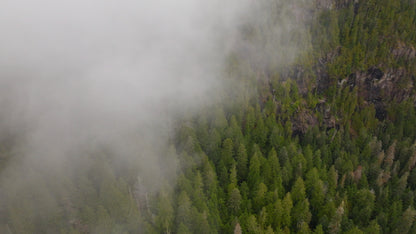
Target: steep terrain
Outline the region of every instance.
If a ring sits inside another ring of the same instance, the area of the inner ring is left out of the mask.
[[[292,41],[283,50],[273,47],[282,43],[267,36],[278,30],[280,17],[241,27],[241,39],[228,58],[224,75],[225,84],[229,86],[215,94],[220,100],[197,113],[185,114],[177,121],[175,133],[170,138],[170,147],[163,150],[162,164],[175,165],[176,184],[166,179],[157,191],[139,177],[132,162],[131,168],[119,168],[110,152],[98,149],[85,156],[85,163],[92,166],[60,179],[60,184],[48,177],[32,187],[29,194],[11,194],[6,191],[0,193],[0,213],[0,233],[9,233],[416,233],[416,2],[412,0],[316,0],[312,6],[305,1],[296,1],[288,11],[294,24],[307,20],[308,24],[289,29],[295,31],[293,38],[281,38]],[[0,171],[17,152],[10,152],[13,141],[4,139],[0,153]],[[285,53],[297,50],[293,59]],[[47,189],[53,191],[53,195],[43,192]],[[284,1],[270,0],[278,5]]]

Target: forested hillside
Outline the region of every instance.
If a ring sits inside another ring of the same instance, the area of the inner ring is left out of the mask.
[[[135,165],[140,161],[131,162],[131,168],[121,168],[108,151],[95,149],[83,161],[93,167],[70,173],[64,178],[48,178],[34,185],[29,194],[0,192],[0,227],[0,233],[416,233],[416,51],[416,2],[412,0],[340,0],[330,1],[318,0],[311,6],[292,12],[293,22],[307,21],[291,39],[301,49],[292,63],[285,64],[285,54],[277,55],[280,59],[264,61],[253,55],[253,51],[238,48],[228,56],[224,77],[227,87],[217,93],[219,101],[192,114],[185,113],[178,121],[161,163],[175,165],[174,182],[167,177],[157,190],[137,176]],[[279,17],[262,25],[244,25],[241,30],[242,38],[250,43],[265,45],[266,51],[273,51],[274,40],[261,36],[279,26]],[[0,171],[19,153],[8,150],[13,143],[3,139],[0,155]],[[38,172],[27,171],[27,176]]]

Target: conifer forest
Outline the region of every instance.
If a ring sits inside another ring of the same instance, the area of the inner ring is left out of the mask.
[[[227,47],[217,66],[219,77],[209,89],[185,85],[180,89],[169,91],[172,86],[166,79],[161,86],[147,88],[164,94],[166,98],[143,104],[142,112],[152,112],[152,118],[140,120],[137,134],[133,131],[135,115],[121,104],[107,112],[82,112],[88,114],[71,115],[70,124],[62,120],[43,122],[44,112],[36,112],[37,125],[32,124],[35,120],[12,122],[24,112],[14,111],[12,118],[8,111],[18,101],[5,95],[10,92],[4,77],[20,78],[0,55],[0,123],[0,233],[254,233],[375,233],[416,233],[416,0],[259,0],[263,7],[249,19],[241,17],[232,34],[222,33],[223,38],[234,38],[221,46]],[[194,76],[209,76],[210,72],[195,67],[191,60],[188,67],[168,70],[177,74],[190,73]],[[65,82],[65,87],[77,103],[69,112],[83,111],[83,101],[71,90],[77,83]],[[94,121],[74,127],[72,119],[81,119],[94,114]],[[60,130],[29,134],[40,125]],[[123,128],[108,128],[114,115],[123,124]],[[122,72],[104,71],[98,75],[126,75]],[[195,100],[188,108],[181,105],[189,99]],[[107,103],[120,96],[109,93]],[[91,137],[94,130],[106,138]],[[199,53],[199,48],[192,47],[187,53]],[[61,152],[72,156],[50,157]],[[114,137],[118,134],[128,135],[128,139]],[[63,69],[53,74],[72,73]],[[206,52],[208,60],[218,58]],[[228,7],[225,0],[217,8]],[[19,82],[45,82],[34,79]],[[148,92],[145,100],[155,99]],[[67,109],[57,107],[64,116]],[[118,118],[132,113],[132,118]],[[114,38],[128,36],[115,33]],[[170,107],[159,110],[159,104]],[[67,25],[60,30],[73,30]],[[210,46],[201,42],[197,47]],[[180,60],[192,59],[179,56]],[[153,121],[155,115],[160,121]]]

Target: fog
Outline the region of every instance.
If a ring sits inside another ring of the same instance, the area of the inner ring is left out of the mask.
[[[203,106],[216,101],[216,92],[224,87],[221,78],[225,61],[230,52],[236,48],[253,57],[260,63],[281,57],[278,52],[272,53],[269,45],[272,37],[281,37],[277,43],[285,49],[285,62],[294,60],[297,46],[289,43],[295,23],[283,15],[275,20],[281,20],[282,27],[268,33],[264,43],[254,44],[240,38],[241,27],[249,22],[259,25],[268,20],[264,5],[248,0],[207,1],[197,0],[88,0],[54,0],[1,0],[0,7],[0,126],[2,144],[10,146],[10,151],[18,160],[12,157],[10,165],[0,171],[0,188],[11,193],[25,190],[37,171],[41,171],[52,177],[76,171],[80,165],[85,163],[83,155],[102,146],[112,152],[119,164],[139,158],[141,170],[151,178],[147,183],[156,185],[161,177],[173,178],[169,171],[169,166],[163,165],[158,158],[161,149],[167,146],[167,140],[172,131],[172,122],[181,114],[196,111]]]
[[[126,136],[140,132],[145,139],[156,138],[161,145],[159,134],[168,131],[167,124],[175,114],[188,110],[204,102],[209,102],[206,92],[220,87],[219,76],[230,38],[245,9],[245,1],[208,1],[183,0],[179,1],[162,0],[154,1],[73,1],[8,1],[1,2],[0,15],[0,27],[2,34],[0,41],[1,90],[2,130],[22,133],[26,157],[44,157],[45,163],[58,162],[61,158],[71,157],[65,152],[79,147],[89,139],[112,147],[123,147]]]

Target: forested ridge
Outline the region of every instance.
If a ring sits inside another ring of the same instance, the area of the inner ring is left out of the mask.
[[[263,63],[249,53],[239,50],[229,55],[224,73],[226,87],[217,93],[220,100],[192,114],[184,114],[175,124],[176,128],[164,153],[161,164],[176,165],[174,182],[167,178],[155,189],[136,173],[135,162],[128,168],[122,168],[106,150],[94,149],[81,161],[92,166],[87,169],[81,167],[64,178],[48,178],[48,172],[26,193],[0,192],[0,233],[416,233],[416,69],[416,2],[412,0],[345,0],[325,1],[317,1],[307,10],[308,24],[291,38],[301,49],[293,63],[283,65],[271,60]],[[246,24],[241,30],[245,40],[267,45],[267,49],[273,49],[273,40],[265,39],[261,34],[280,26],[278,19],[262,26]],[[12,157],[18,157],[19,152],[9,150],[13,142],[3,140],[0,150],[0,171],[7,166],[13,168]],[[27,176],[41,172],[27,171]],[[293,14],[294,23],[299,15]]]

